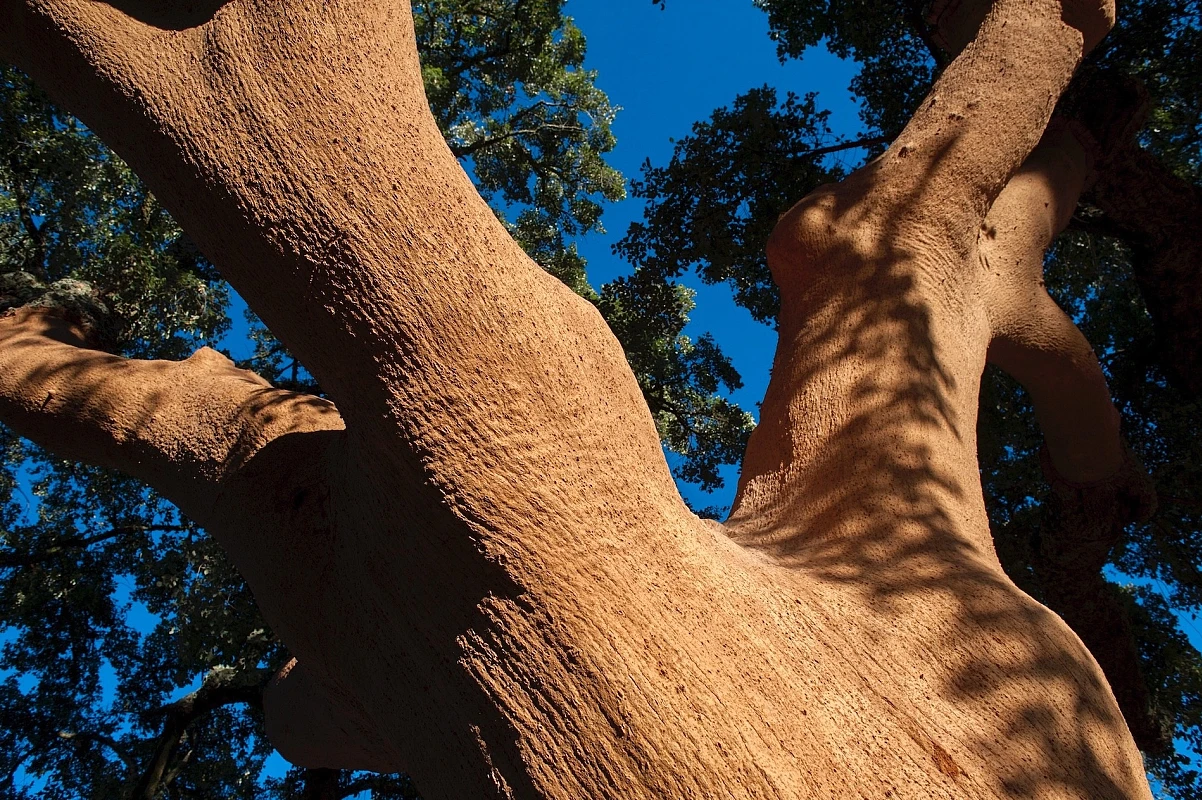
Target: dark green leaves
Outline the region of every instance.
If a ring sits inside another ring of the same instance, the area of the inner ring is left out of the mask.
[[[625,195],[622,177],[602,160],[615,144],[610,128],[616,110],[595,83],[595,74],[583,68],[585,42],[582,33],[562,12],[563,0],[489,0],[467,3],[460,0],[434,0],[413,4],[427,94],[437,120],[453,152],[467,163],[481,192],[507,220],[514,235],[540,263],[549,266],[571,286],[581,285],[583,274],[569,253],[569,238],[599,229],[602,202],[621,199]]]
[[[764,245],[779,216],[817,185],[842,178],[841,168],[824,166],[824,156],[813,152],[837,143],[826,124],[828,113],[817,110],[814,94],[801,98],[791,93],[779,104],[775,90],[763,86],[737,98],[730,107],[716,110],[710,120],[694,124],[692,134],[678,141],[671,162],[662,168],[646,163],[641,180],[632,181],[633,193],[647,202],[644,221],[632,225],[615,250],[645,272],[668,281],[694,269],[705,283],[728,283],[736,300],[761,322],[775,320],[779,300],[765,261]]]
[[[0,68],[0,237],[0,273],[25,272],[46,284],[68,277],[90,283],[121,325],[114,333],[113,348],[129,356],[183,358],[204,342],[219,338],[227,328],[227,287],[125,164],[74,118],[59,111],[20,73],[6,66]]]
[[[682,333],[694,304],[692,291],[642,268],[603,287],[598,306],[626,352],[628,360],[646,398],[665,446],[682,458],[674,471],[679,479],[695,483],[708,492],[722,485],[718,467],[740,461],[754,422],[751,415],[720,395],[743,386],[739,375],[708,334],[693,341]]]

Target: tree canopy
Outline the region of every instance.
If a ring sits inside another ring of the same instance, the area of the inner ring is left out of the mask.
[[[676,477],[709,490],[722,484],[718,468],[741,459],[753,418],[728,398],[742,380],[713,338],[683,335],[693,301],[683,277],[729,285],[735,300],[761,322],[774,324],[779,300],[762,251],[777,218],[808,191],[847,172],[833,154],[874,155],[897,134],[949,60],[926,6],[907,2],[843,4],[761,0],[782,58],[797,58],[816,45],[861,64],[852,88],[861,100],[864,131],[853,140],[834,137],[815,98],[788,87],[754,87],[680,138],[669,164],[648,166],[630,186],[648,210],[616,248],[630,274],[594,289],[572,240],[599,228],[603,204],[624,197],[624,179],[605,163],[615,110],[584,63],[585,41],[558,0],[439,0],[413,4],[426,89],[441,132],[514,237],[540,265],[597,306],[622,344],[667,448],[681,455]],[[205,533],[144,485],[115,473],[67,462],[5,432],[0,585],[5,640],[0,660],[0,785],[7,796],[268,797],[417,796],[404,776],[310,770],[267,778],[259,691],[289,656],[261,619],[245,583]],[[1163,259],[1166,220],[1145,218],[1123,205],[1105,170],[1159,169],[1151,183],[1188,193],[1202,179],[1201,10],[1197,3],[1142,0],[1122,10],[1119,26],[1093,55],[1065,109],[1109,148],[1103,172],[1047,260],[1048,287],[1091,340],[1103,363],[1128,441],[1152,475],[1161,503],[1149,521],[1124,528],[1106,549],[1108,582],[1087,599],[1099,615],[1122,609],[1145,689],[1141,720],[1128,718],[1168,796],[1193,798],[1202,788],[1188,754],[1202,752],[1202,658],[1184,631],[1200,600],[1198,391],[1172,337],[1173,316],[1146,307],[1147,265]],[[111,351],[141,358],[183,358],[201,344],[220,344],[229,328],[230,289],[131,171],[77,120],[57,108],[20,73],[5,66],[0,91],[0,292],[4,305],[74,305],[97,319]],[[1006,570],[1031,595],[1055,606],[1054,499],[1040,472],[1041,438],[1028,400],[1017,384],[991,368],[983,385],[979,431],[981,467],[994,536]],[[243,363],[278,385],[320,393],[321,388],[260,322],[251,320],[255,351]],[[1095,109],[1101,92],[1116,99],[1105,115]]]

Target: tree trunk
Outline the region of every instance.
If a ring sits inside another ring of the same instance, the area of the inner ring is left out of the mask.
[[[975,460],[975,397],[990,343],[1000,332],[990,297],[1022,302],[1021,270],[983,270],[979,234],[994,200],[1036,144],[1082,52],[1107,30],[1107,10],[1040,0],[1001,0],[891,149],[840,185],[819,190],[783,218],[768,248],[783,300],[776,367],[728,525],[700,521],[679,500],[635,380],[598,313],[527,259],[482,201],[442,140],[425,104],[408,8],[375,0],[153,4],[135,0],[0,0],[0,48],[127,159],[232,284],[329,393],[333,403],[272,389],[209,350],[180,363],[125,361],[88,349],[86,330],[51,312],[22,309],[0,323],[0,419],[64,455],[113,466],[149,480],[218,538],[246,577],[273,628],[297,658],[264,697],[273,744],[301,766],[408,771],[428,797],[619,798],[750,797],[1149,797],[1140,758],[1098,665],[1061,620],[1018,590],[1000,570],[988,531]],[[1106,450],[1117,461],[1088,464],[1108,480],[1122,451]]]

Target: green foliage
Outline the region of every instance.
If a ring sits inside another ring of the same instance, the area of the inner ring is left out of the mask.
[[[754,422],[750,415],[717,393],[724,385],[728,391],[741,388],[742,381],[729,359],[722,355],[709,334],[693,340],[681,334],[694,304],[694,293],[685,286],[663,281],[661,277],[642,269],[604,286],[597,306],[621,343],[651,410],[665,447],[683,458],[675,473],[681,479],[694,482],[707,492],[723,484],[717,468],[740,461]]]
[[[413,5],[426,92],[441,130],[455,155],[468,160],[478,188],[509,223],[510,231],[535,259],[575,289],[585,290],[584,264],[567,240],[600,228],[601,202],[624,198],[624,178],[601,158],[616,144],[610,126],[616,111],[595,84],[595,73],[582,69],[586,43],[580,30],[562,14],[563,0],[488,0],[466,3],[461,0],[431,0]]]
[[[167,214],[122,161],[73,118],[56,109],[20,74],[6,66],[0,74],[0,138],[5,150],[0,167],[0,273],[21,270],[46,283],[72,277],[93,284],[122,327],[115,334],[115,350],[133,357],[184,358],[204,342],[219,338],[229,326],[225,313],[228,289]]]
[[[1121,7],[1116,28],[1090,60],[1137,78],[1149,93],[1152,104],[1151,116],[1141,135],[1144,144],[1184,179],[1197,183],[1202,181],[1202,34],[1202,5],[1196,0],[1142,0]]]
[[[806,49],[821,44],[840,57],[854,59],[862,68],[849,87],[861,101],[861,116],[869,130],[897,135],[930,87],[943,56],[930,44],[928,26],[924,17],[926,6],[921,0],[857,0],[853,2],[815,2],[811,0],[754,0],[768,15],[771,36],[777,43],[780,58],[802,58]]]
[[[692,134],[678,141],[671,161],[665,168],[644,164],[642,180],[632,181],[633,194],[646,202],[645,221],[633,224],[615,251],[659,280],[671,280],[693,269],[705,283],[728,283],[736,300],[760,322],[775,320],[779,300],[762,251],[778,217],[803,195],[819,184],[839,180],[844,174],[838,167],[824,167],[822,156],[807,155],[833,143],[825,112],[818,111],[813,94],[800,98],[791,93],[779,104],[775,91],[764,86],[737,97],[730,108],[717,109],[709,121],[694,124]]]

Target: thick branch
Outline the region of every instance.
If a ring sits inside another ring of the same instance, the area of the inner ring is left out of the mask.
[[[981,277],[976,254],[980,227],[997,194],[1042,136],[1057,96],[1065,89],[1086,45],[1097,40],[1113,9],[1098,8],[1087,35],[1065,23],[1060,3],[1045,1],[1000,0],[987,15],[978,35],[943,73],[917,113],[884,154],[837,185],[819,188],[782,216],[768,244],[768,262],[782,295],[781,340],[761,423],[749,446],[734,517],[756,516],[765,506],[783,514],[778,481],[796,482],[795,497],[834,497],[817,471],[838,474],[835,464],[857,473],[871,469],[857,453],[898,450],[897,437],[914,437],[894,468],[911,476],[910,460],[929,461],[931,449],[939,451],[939,481],[948,495],[935,503],[956,519],[981,518],[963,529],[984,528],[984,508],[961,509],[964,498],[978,496],[979,488],[960,484],[975,472],[975,455],[964,433],[975,428],[976,382],[954,376],[979,376],[989,335],[976,308]],[[913,433],[919,419],[933,429],[923,438]],[[824,420],[808,424],[815,433],[797,431],[799,419]],[[792,463],[778,451],[785,441],[792,450]],[[893,490],[895,481],[880,481],[880,491]],[[841,433],[856,420],[857,434]],[[876,413],[865,413],[869,396]],[[983,536],[978,545],[993,548]],[[866,484],[880,479],[865,474]],[[790,525],[805,527],[795,516]]]
[[[979,248],[988,294],[988,309],[993,335],[988,358],[1018,380],[1030,392],[1054,465],[1069,480],[1085,482],[1109,478],[1119,471],[1123,450],[1119,435],[1119,416],[1111,401],[1103,372],[1087,340],[1047,293],[1043,279],[1044,252],[1067,225],[1092,167],[1092,158],[1069,129],[1059,124],[1047,134],[995,202],[981,232]]]
[[[132,361],[88,348],[83,332],[54,310],[27,308],[12,311],[0,319],[0,417],[18,431],[62,456],[117,469],[151,483],[196,518],[203,518],[221,481],[271,440],[290,431],[339,426],[337,412],[325,401],[275,390],[255,375],[235,368],[227,358],[205,348],[184,362]]]
[[[277,437],[230,479],[214,532],[255,525],[287,529],[276,547],[234,553],[273,627],[299,660],[299,669],[264,695],[268,723],[283,752],[399,765],[444,797],[580,798],[882,796],[907,786],[932,796],[1147,797],[1141,764],[1096,667],[1063,623],[1006,582],[989,550],[972,443],[975,389],[988,339],[975,295],[976,262],[965,258],[990,200],[1037,140],[1054,97],[1080,55],[1081,35],[1061,22],[1061,5],[1045,0],[1002,0],[978,41],[951,67],[904,140],[847,187],[821,196],[831,213],[771,255],[782,290],[781,350],[751,470],[776,559],[739,548],[680,504],[634,378],[597,314],[521,254],[454,162],[425,106],[408,14],[377,0],[196,5],[187,10],[127,1],[48,0],[7,13],[0,42],[131,161],[242,294],[348,413],[347,437]],[[805,526],[810,549],[787,548]],[[789,262],[790,247],[818,260]]]
[[[475,371],[487,386],[522,385],[515,393],[470,392],[499,406],[495,418],[528,416],[531,394],[560,399],[542,421],[594,415],[596,392],[563,393],[548,376],[583,385],[604,374],[602,393],[628,417],[643,407],[621,353],[596,314],[527,258],[474,189],[440,134],[425,100],[409,11],[395,4],[317,3],[288,12],[301,22],[284,35],[276,30],[275,10],[245,2],[206,5],[189,12],[63,0],[33,7],[10,0],[0,48],[124,156],[245,299],[334,399],[377,430],[425,397],[442,406],[463,402],[445,386],[446,369]],[[289,97],[286,113],[257,113],[265,98]],[[648,457],[657,451],[649,417],[641,430]],[[422,437],[413,420],[400,420],[408,438]],[[578,352],[601,354],[604,363],[581,363]]]
[[[1042,509],[1039,547],[1032,564],[1042,586],[1045,601],[1071,625],[1101,665],[1140,748],[1155,753],[1167,746],[1168,736],[1150,714],[1149,699],[1129,621],[1101,572],[1127,523],[1148,516],[1155,501],[1149,478],[1121,441],[1118,414],[1111,401],[1104,374],[1085,337],[1049,297],[1043,283],[1043,255],[1055,236],[1067,226],[1094,161],[1067,126],[1059,125],[1052,129],[997,199],[988,216],[979,248],[987,279],[990,320],[995,334],[988,358],[1017,379],[1029,392],[1045,439],[1044,470],[1053,488]]]
[[[153,755],[144,768],[132,792],[132,797],[138,800],[154,800],[170,775],[169,764],[189,726],[195,721],[221,707],[234,704],[259,705],[263,689],[275,672],[265,669],[236,670],[231,668],[218,668],[211,671],[197,690],[152,713],[166,718]]]
[[[624,355],[597,312],[527,257],[479,195],[443,140],[425,99],[409,10],[392,2],[306,2],[288,12],[289,24],[282,29],[277,8],[240,0],[174,10],[125,1],[113,4],[68,0],[31,4],[7,0],[0,48],[125,157],[211,260],[341,409],[358,445],[370,450],[403,442],[405,470],[426,476],[465,503],[484,508],[502,491],[523,499],[553,493],[567,502],[598,506],[607,486],[637,502],[669,503],[685,514],[650,417]],[[463,457],[490,469],[464,469]]]

